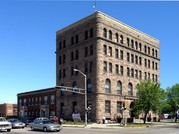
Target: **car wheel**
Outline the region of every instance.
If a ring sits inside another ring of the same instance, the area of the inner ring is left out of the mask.
[[[45,126],[43,129],[44,132],[47,132],[47,128]]]
[[[32,128],[31,126],[31,130],[34,130],[33,126]]]
[[[10,130],[12,129],[7,129],[8,132],[12,131]]]

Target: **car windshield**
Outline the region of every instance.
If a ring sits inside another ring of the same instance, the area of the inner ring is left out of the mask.
[[[0,118],[0,121],[6,121],[6,119],[4,118]]]

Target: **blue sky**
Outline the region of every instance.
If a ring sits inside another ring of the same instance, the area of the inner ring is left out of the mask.
[[[94,1],[60,1],[56,0],[52,1],[48,0],[23,0],[0,0],[0,102],[16,102],[18,93],[51,87],[56,85],[56,76],[55,72],[56,62],[55,56],[56,40],[56,31],[57,31],[93,13],[93,9]],[[165,89],[179,82],[179,70],[178,72],[179,64],[179,1],[171,2],[151,1],[145,2],[140,1],[136,2],[132,1],[113,1],[113,2],[97,0],[96,4],[97,6],[97,10],[109,15],[132,27],[137,29],[160,40],[160,77],[161,87]]]

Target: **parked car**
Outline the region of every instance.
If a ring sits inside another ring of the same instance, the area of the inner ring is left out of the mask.
[[[4,117],[0,117],[0,131],[5,130],[7,130],[9,133],[11,131],[12,125],[11,123],[7,121]]]
[[[32,130],[43,130],[44,132],[49,131],[55,131],[59,132],[62,128],[63,127],[59,124],[53,123],[52,121],[48,120],[40,120],[36,119],[38,120],[34,120],[34,122],[30,123],[29,126]]]
[[[17,119],[11,118],[13,119],[9,119],[6,121],[11,122],[12,126],[12,128],[24,128],[25,127],[25,123],[24,123],[21,121]]]
[[[26,126],[30,123],[34,121],[34,118],[28,117],[21,117],[19,120],[23,122],[23,124],[24,122]]]

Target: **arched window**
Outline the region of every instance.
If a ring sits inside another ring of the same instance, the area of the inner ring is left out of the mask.
[[[143,44],[139,43],[139,50],[142,51],[142,45]]]
[[[127,44],[129,48],[130,46],[130,40],[131,39],[127,38]]]
[[[144,48],[144,52],[147,53],[147,48],[145,44]]]
[[[106,79],[105,82],[105,93],[110,93],[111,91],[111,84],[109,79]]]
[[[115,41],[118,42],[119,41],[118,37],[119,39],[118,34],[117,32],[115,35]]]
[[[78,82],[74,81],[72,87],[73,87],[73,91],[77,91],[77,83]],[[73,92],[73,96],[74,95],[77,93]]]
[[[158,57],[158,52],[159,51],[155,50],[155,57]]]
[[[124,36],[120,35],[120,43],[123,44],[123,37]]]
[[[137,51],[138,49],[138,43],[139,42],[135,41],[135,47]]]
[[[132,84],[130,82],[128,85],[128,95],[130,96],[134,95],[133,94]]]
[[[112,40],[112,32],[113,31],[109,30],[109,39]]]
[[[135,41],[131,40],[131,48],[134,48],[134,42]]]
[[[122,94],[122,85],[121,81],[118,81],[117,84],[117,94],[120,95]]]
[[[92,93],[92,84],[90,79],[88,79],[87,82],[87,93]]]
[[[152,56],[154,56],[154,49],[152,47]]]
[[[150,47],[148,47],[148,53],[150,56]]]
[[[107,31],[105,27],[103,30],[103,37],[107,38]]]

